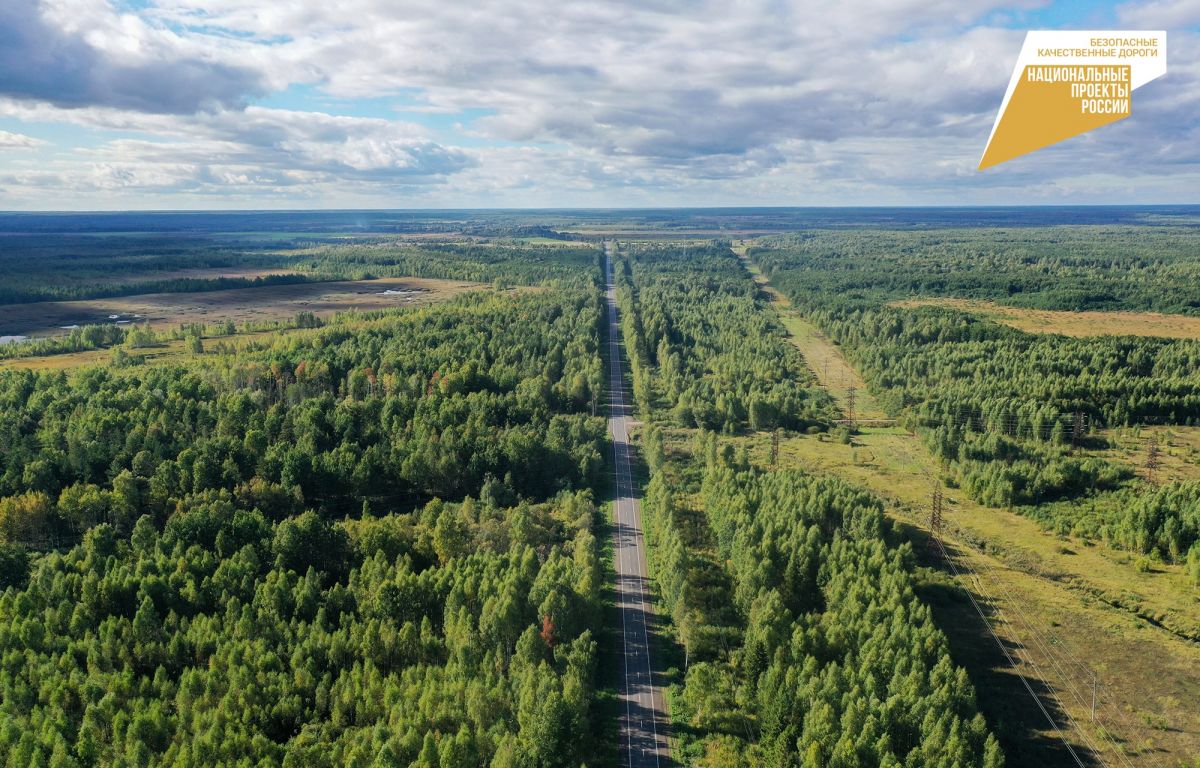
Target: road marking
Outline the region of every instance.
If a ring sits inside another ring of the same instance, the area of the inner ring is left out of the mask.
[[[626,745],[629,767],[634,767],[632,700],[649,709],[653,738],[654,765],[660,765],[661,753],[657,724],[660,708],[656,695],[646,619],[647,606],[644,585],[648,572],[638,509],[629,461],[630,452],[627,407],[618,339],[619,328],[615,303],[615,286],[613,280],[611,243],[605,243],[605,268],[610,360],[609,427],[613,440],[615,498],[614,503],[618,596],[621,602],[621,610],[624,674],[623,687],[626,700],[625,728],[627,732]],[[646,684],[643,691],[642,672],[635,667],[633,678],[629,672],[629,656],[641,648],[646,654]],[[641,642],[630,643],[627,630],[628,623],[641,621]],[[635,597],[627,583],[628,578],[636,579],[638,590],[634,606]],[[639,742],[644,743],[644,719],[638,718]],[[646,764],[646,746],[640,746],[641,762]],[[631,607],[636,607],[633,618],[626,618]],[[633,547],[632,569],[628,550]]]

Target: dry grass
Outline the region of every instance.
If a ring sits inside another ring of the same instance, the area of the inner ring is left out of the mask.
[[[894,302],[892,306],[905,307],[938,306],[961,310],[1031,333],[1051,333],[1079,337],[1125,335],[1185,339],[1200,339],[1200,317],[1154,313],[1150,312],[1096,311],[1075,312],[1016,308],[985,301],[947,298],[929,298]]]
[[[827,390],[837,403],[843,414],[848,412],[848,393],[852,387],[855,392],[854,410],[856,419],[883,419],[887,417],[868,391],[859,373],[851,366],[837,346],[815,326],[796,312],[787,298],[769,283],[758,267],[747,258],[745,243],[738,243],[732,247],[760,288],[779,310],[780,320],[790,335],[792,343],[799,349],[806,363],[817,379],[819,384]]]
[[[0,333],[42,337],[64,334],[63,326],[113,322],[117,319],[149,324],[155,328],[170,328],[182,324],[232,322],[240,323],[284,320],[305,311],[324,317],[350,309],[365,311],[393,308],[442,299],[452,295],[482,288],[478,283],[406,277],[358,281],[304,283],[184,293],[159,293],[90,300],[41,302],[0,306]],[[403,293],[386,294],[389,290]]]
[[[899,428],[866,430],[848,446],[817,436],[794,436],[782,442],[780,463],[838,475],[875,492],[888,502],[888,514],[901,523],[923,531],[927,528],[929,497],[936,486],[947,495],[944,537],[958,554],[961,567],[979,577],[962,585],[983,601],[993,600],[1000,610],[996,631],[1011,647],[1025,649],[1026,663],[1002,673],[1035,676],[1028,662],[1037,664],[1036,674],[1045,678],[1067,711],[1095,738],[1088,710],[1074,695],[1091,684],[1083,669],[1056,670],[1035,641],[1042,637],[1063,658],[1082,660],[1098,677],[1103,689],[1101,724],[1136,747],[1150,742],[1179,760],[1200,755],[1200,646],[1154,627],[1137,612],[1181,629],[1200,630],[1200,604],[1180,567],[1160,566],[1150,573],[1137,572],[1128,554],[1049,535],[1034,521],[1009,511],[982,506],[937,480],[936,466],[917,438]],[[745,438],[755,459],[766,464],[771,442],[766,434]],[[1034,707],[1023,689],[1014,689],[1013,707]],[[1132,760],[1137,765],[1156,765],[1154,752]],[[985,635],[975,642],[991,642]]]

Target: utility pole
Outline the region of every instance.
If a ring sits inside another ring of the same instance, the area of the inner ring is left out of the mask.
[[[846,396],[847,402],[847,419],[849,431],[853,434],[856,430],[854,411],[856,399],[856,387],[852,384],[848,387]]]

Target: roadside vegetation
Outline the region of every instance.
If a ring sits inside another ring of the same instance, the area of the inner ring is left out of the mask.
[[[830,397],[816,386],[773,312],[727,246],[635,246],[628,248],[622,292],[624,340],[640,362],[634,366],[635,395],[648,420],[642,437],[650,475],[644,507],[652,571],[682,655],[672,675],[671,702],[682,761],[709,766],[868,765],[1001,766],[1004,757],[977,708],[974,689],[964,673],[951,662],[946,641],[915,594],[912,551],[895,536],[877,498],[838,479],[814,476],[782,464],[754,465],[720,436],[788,430],[827,431],[834,414]],[[706,390],[709,379],[726,383]]]

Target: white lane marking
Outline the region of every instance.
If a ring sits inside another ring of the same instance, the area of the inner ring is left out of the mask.
[[[659,740],[657,729],[657,708],[649,643],[645,617],[646,607],[644,581],[648,572],[640,527],[640,513],[637,500],[634,496],[628,457],[629,443],[627,417],[616,413],[625,410],[623,376],[619,356],[619,347],[616,340],[617,326],[615,302],[615,287],[612,280],[611,252],[606,244],[606,274],[610,340],[610,427],[610,432],[614,438],[615,481],[618,497],[615,503],[615,514],[618,524],[618,568],[628,574],[629,570],[624,556],[628,547],[620,544],[621,516],[621,500],[627,503],[626,524],[632,532],[631,536],[637,568],[633,576],[638,582],[638,610],[640,614],[643,646],[646,654],[646,672],[649,680],[648,691],[656,766],[660,763]],[[630,688],[628,675],[629,647],[627,643],[624,658],[626,690]],[[623,642],[626,642],[625,611],[628,601],[623,600],[622,621]],[[628,735],[629,763],[633,768],[632,733]],[[643,692],[639,689],[633,696],[641,706]],[[627,695],[626,722],[632,726],[629,714],[629,698]],[[627,495],[622,492],[622,479],[628,491]],[[640,671],[635,671],[635,679],[641,676]]]

